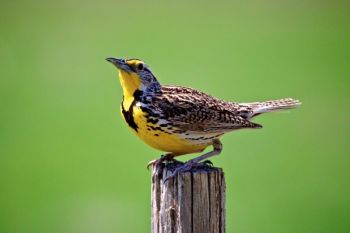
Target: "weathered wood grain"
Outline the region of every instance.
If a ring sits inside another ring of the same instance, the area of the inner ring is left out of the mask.
[[[200,167],[196,167],[189,171],[180,173],[175,177],[163,182],[175,167],[180,165],[180,163],[169,163],[165,165],[163,164],[153,168],[152,175],[152,191],[151,195],[152,211],[151,223],[152,233],[225,233],[225,184],[223,169],[204,165]]]

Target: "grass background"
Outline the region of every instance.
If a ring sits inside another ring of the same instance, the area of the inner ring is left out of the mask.
[[[144,59],[150,65],[161,83],[190,86],[224,99],[247,102],[285,97],[299,98],[303,103],[302,107],[287,114],[277,113],[262,116],[254,120],[266,126],[261,130],[240,131],[223,137],[224,149],[223,154],[211,161],[225,169],[227,184],[227,232],[252,233],[310,233],[349,232],[350,201],[349,136],[350,21],[349,6],[345,1],[275,1],[150,1],[32,1],[1,1],[0,19],[0,233],[69,233],[150,232],[150,174],[145,168],[147,162],[161,154],[144,144],[129,131],[119,115],[119,106],[122,96],[115,68],[103,59],[110,56]]]

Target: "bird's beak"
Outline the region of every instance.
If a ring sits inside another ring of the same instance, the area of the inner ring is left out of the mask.
[[[126,62],[125,59],[111,58],[106,58],[107,61],[110,62],[114,65],[120,70],[127,71],[125,72],[130,72],[132,71],[129,66]]]

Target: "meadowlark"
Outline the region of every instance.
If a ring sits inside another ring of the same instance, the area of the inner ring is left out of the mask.
[[[123,91],[123,99],[121,105],[121,112],[124,119],[133,132],[142,140],[153,148],[166,152],[160,159],[151,161],[150,164],[158,164],[166,160],[171,160],[176,156],[193,153],[197,153],[201,152],[209,146],[213,146],[213,150],[188,161],[176,169],[171,176],[175,175],[181,171],[186,171],[212,156],[220,154],[223,147],[220,139],[225,133],[244,128],[248,128],[257,129],[263,127],[259,124],[249,121],[254,117],[263,113],[284,109],[290,109],[299,106],[300,102],[291,98],[261,102],[243,103],[229,102],[218,99],[202,92],[188,87],[161,85],[151,71],[148,65],[138,59],[125,59],[107,58],[106,60],[110,62],[118,68],[119,74],[119,78]]]

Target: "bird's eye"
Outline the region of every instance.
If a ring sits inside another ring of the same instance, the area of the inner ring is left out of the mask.
[[[139,71],[143,70],[144,67],[142,63],[139,63],[137,66],[138,70],[141,70]]]

